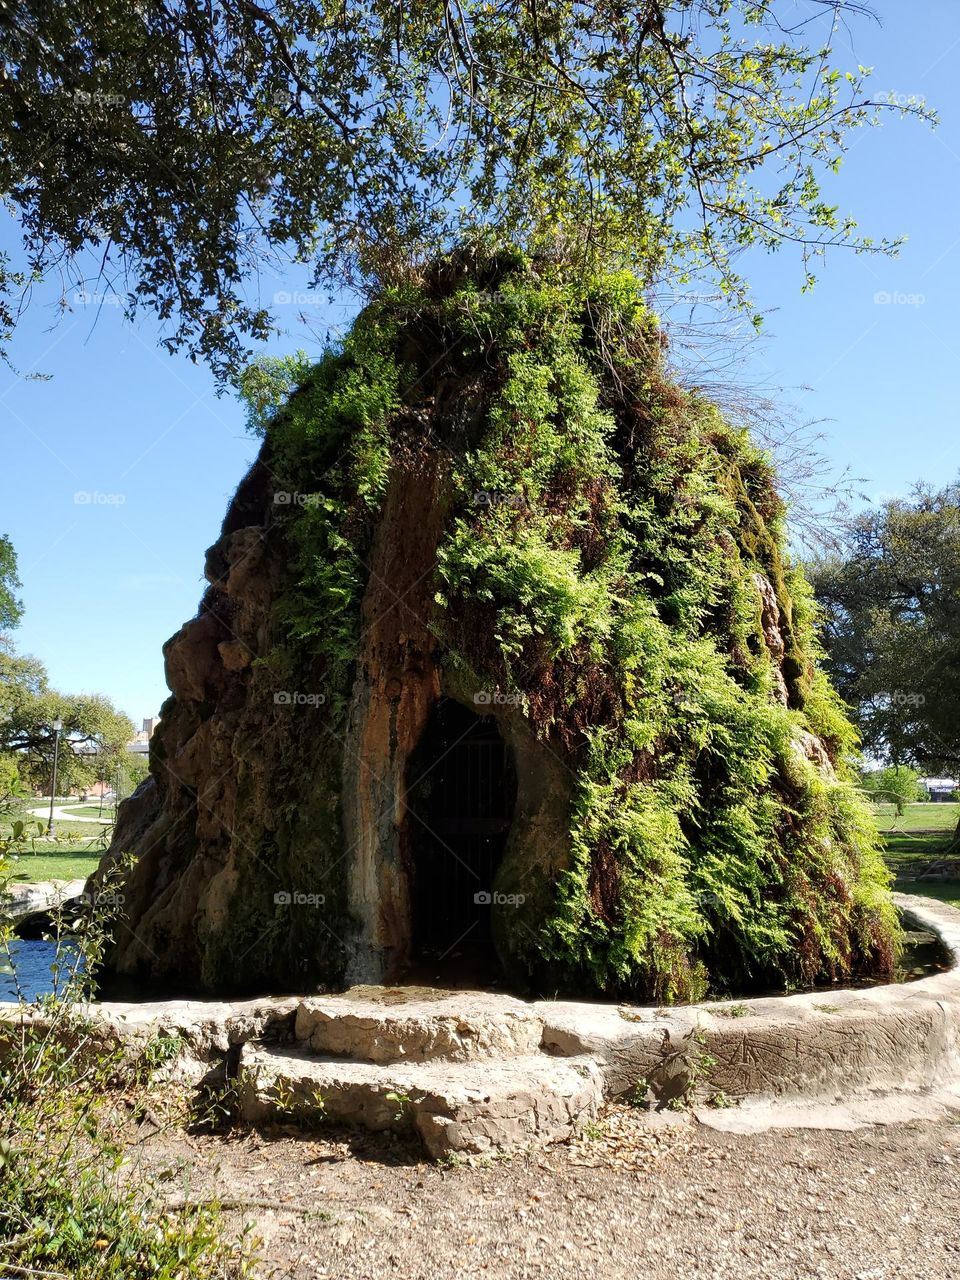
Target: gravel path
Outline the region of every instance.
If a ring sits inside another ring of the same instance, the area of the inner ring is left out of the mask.
[[[871,1127],[852,1132],[774,1131],[746,1136],[718,1133],[684,1117],[664,1126],[626,1108],[611,1108],[601,1125],[577,1142],[508,1161],[452,1167],[423,1164],[412,1147],[370,1135],[328,1137],[244,1132],[223,1138],[160,1134],[137,1148],[150,1172],[161,1174],[173,1193],[188,1199],[217,1195],[229,1201],[236,1224],[254,1219],[263,1241],[260,1276],[298,1280],[472,1280],[486,1277],[627,1280],[949,1280],[960,1277],[960,1125],[949,1120]]]

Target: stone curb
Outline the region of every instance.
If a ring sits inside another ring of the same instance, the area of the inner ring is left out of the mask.
[[[9,883],[6,893],[0,896],[0,912],[17,921],[34,914],[56,910],[83,893],[86,883],[85,879],[30,882],[13,881]]]
[[[535,1006],[544,1016],[544,1050],[560,1054],[590,1054],[601,1063],[608,1097],[620,1095],[658,1071],[668,1048],[709,1062],[699,1072],[705,1085],[734,1099],[812,1098],[831,1102],[864,1091],[916,1091],[960,1080],[960,911],[934,900],[898,894],[894,898],[909,923],[937,935],[954,963],[951,970],[912,982],[852,990],[832,990],[766,998],[752,998],[658,1010],[569,1002],[540,1002]]]
[[[121,1039],[139,1043],[159,1034],[180,1036],[188,1047],[182,1064],[184,1076],[202,1074],[203,1064],[221,1061],[231,1048],[262,1038],[284,1040],[310,1052],[383,1063],[397,1061],[405,1035],[415,1039],[406,1061],[444,1060],[451,1066],[485,1057],[503,1062],[535,1048],[551,1057],[593,1059],[599,1066],[604,1096],[611,1098],[633,1089],[640,1080],[667,1090],[669,1077],[682,1086],[684,1072],[694,1073],[702,1089],[734,1099],[843,1099],[857,1093],[926,1090],[960,1079],[960,911],[931,899],[897,894],[894,899],[910,923],[937,935],[954,962],[951,970],[908,983],[659,1009],[566,1001],[524,1002],[508,996],[471,992],[395,1004],[357,995],[272,997],[233,1002],[181,1000],[145,1003],[105,1002],[85,1009],[93,1021]],[[18,1006],[0,1003],[0,1021],[19,1021]],[[461,1006],[458,1026],[451,1029],[448,1008]]]

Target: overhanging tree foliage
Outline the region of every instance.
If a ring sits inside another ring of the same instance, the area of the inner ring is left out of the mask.
[[[236,371],[249,340],[265,337],[271,324],[250,278],[271,252],[312,263],[315,281],[388,283],[405,267],[466,239],[507,240],[529,248],[551,243],[578,268],[618,259],[648,281],[668,266],[682,278],[705,271],[742,297],[733,260],[746,246],[802,245],[808,283],[812,258],[833,243],[882,252],[894,246],[861,237],[820,186],[822,175],[840,166],[849,132],[892,104],[867,90],[865,68],[836,66],[832,45],[839,24],[870,11],[856,0],[814,0],[806,14],[786,0],[639,0],[635,6],[555,0],[431,0],[407,7],[376,0],[225,1],[205,6],[182,0],[25,0],[0,10],[0,192],[22,226],[25,262],[0,261],[0,332],[14,329],[20,292],[34,279],[62,270],[65,288],[92,272],[105,288],[121,289],[130,314],[145,306],[170,323],[165,345],[207,358],[221,377]],[[922,104],[909,103],[894,110],[925,114]]]

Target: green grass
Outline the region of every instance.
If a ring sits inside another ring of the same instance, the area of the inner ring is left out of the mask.
[[[913,863],[928,861],[945,855],[950,845],[950,841],[941,831],[931,833],[900,833],[890,834],[885,837],[885,856],[888,864],[894,869]]]
[[[919,803],[909,805],[903,814],[897,817],[892,805],[877,806],[874,813],[884,839],[886,860],[892,869],[899,870],[915,863],[921,863],[947,855],[950,850],[960,814],[960,806],[952,804]]]
[[[40,838],[46,833],[46,821],[26,813],[0,817],[0,841],[10,839],[15,821],[24,822],[26,839],[20,847],[11,847],[7,854],[13,875],[31,882],[36,882],[54,879],[73,879],[84,878],[91,874],[100,860],[110,828],[87,821],[55,821],[55,841]]]
[[[897,818],[893,804],[874,805],[874,813],[881,832],[935,832],[948,833],[953,831],[960,820],[960,805],[951,803],[932,803],[927,802],[907,805],[903,815]]]
[[[0,817],[0,839],[10,837],[14,823],[21,820],[24,824],[26,840],[29,848],[35,844],[37,852],[45,852],[45,841],[38,838],[46,835],[47,821],[32,815],[22,813],[9,816]],[[64,820],[54,819],[54,834],[59,837],[77,837],[82,847],[88,847],[100,838],[102,831],[106,829],[103,825],[77,819]]]
[[[898,818],[892,805],[876,806],[877,822],[884,836],[885,860],[896,876],[895,889],[902,892],[924,895],[960,908],[960,850],[951,851],[951,845],[960,815],[960,804],[917,803],[908,805],[903,815]],[[948,855],[957,857],[957,879],[912,879],[911,875],[929,862]]]
[[[48,853],[28,853],[10,859],[10,870],[17,879],[24,879],[32,883],[50,880],[66,880],[86,878],[97,868],[102,851],[98,848],[93,851],[82,851],[71,845],[63,849],[52,850]]]
[[[99,804],[65,808],[61,812],[83,819],[95,820],[101,817],[109,819],[113,817],[113,806],[112,802],[105,804],[101,810]]]

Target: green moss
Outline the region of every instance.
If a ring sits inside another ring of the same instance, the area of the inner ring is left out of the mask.
[[[523,695],[534,733],[572,744],[570,847],[545,909],[503,942],[510,965],[554,986],[668,1000],[697,998],[706,989],[798,983],[891,969],[897,929],[874,831],[849,778],[855,735],[817,663],[811,591],[784,551],[784,513],[769,460],[709,404],[681,393],[664,375],[658,330],[633,280],[621,274],[574,286],[518,258],[470,275],[442,269],[419,290],[387,295],[363,315],[341,351],[328,356],[266,429],[278,475],[312,498],[285,516],[296,573],[281,605],[290,656],[322,664],[342,712],[358,647],[364,555],[394,457],[403,452],[438,442],[451,456],[449,513],[438,551],[435,625],[452,664]],[[778,602],[788,707],[776,698],[777,672],[763,635],[757,573],[769,579]],[[835,776],[809,765],[796,743],[805,732],[823,739]],[[413,406],[421,413],[419,441],[408,423]],[[416,353],[441,351],[430,365]]]
[[[292,395],[286,406],[265,423],[277,521],[290,541],[292,578],[277,607],[297,665],[322,663],[326,703],[338,717],[343,714],[352,665],[358,646],[360,606],[368,577],[364,558],[374,518],[389,478],[391,445],[388,424],[399,405],[400,370],[392,352],[396,337],[396,322],[373,307],[359,320],[340,351],[329,352]]]

